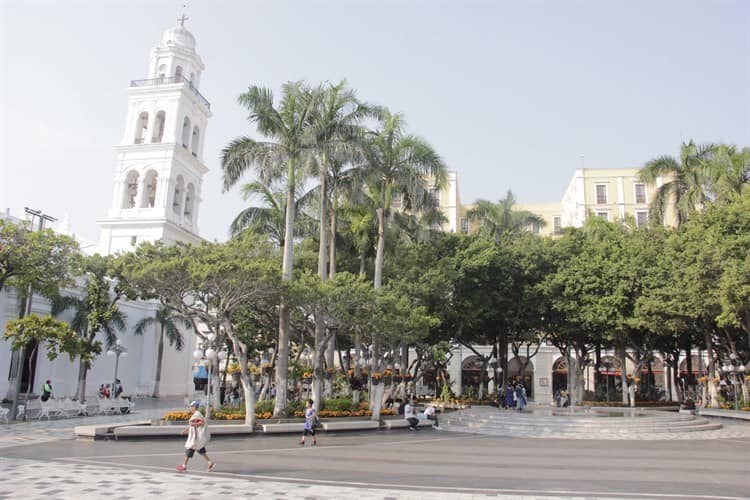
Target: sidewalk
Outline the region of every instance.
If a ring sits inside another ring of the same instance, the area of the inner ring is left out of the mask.
[[[184,409],[184,397],[165,397],[163,398],[143,398],[134,400],[136,404],[134,411],[125,415],[102,415],[45,419],[39,420],[35,419],[8,423],[10,424],[0,423],[0,449],[9,447],[68,439],[75,439],[74,426],[104,424],[112,422],[129,422],[145,420],[155,420],[160,418],[169,411]]]

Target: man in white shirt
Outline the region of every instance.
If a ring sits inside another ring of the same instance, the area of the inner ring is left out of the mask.
[[[404,418],[410,423],[409,430],[416,431],[418,430],[418,419],[415,410],[413,400],[408,400],[405,406],[404,411]]]
[[[437,411],[434,405],[429,405],[424,411],[424,415],[427,420],[434,421],[432,428],[440,430],[439,423],[437,416]]]

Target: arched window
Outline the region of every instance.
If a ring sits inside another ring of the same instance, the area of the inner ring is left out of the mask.
[[[192,221],[193,209],[194,202],[195,196],[195,189],[193,183],[188,183],[185,200],[184,216],[186,220]]]
[[[199,140],[199,129],[196,125],[193,129],[191,143],[192,152],[193,156],[198,156]]]
[[[186,116],[183,123],[182,138],[182,146],[187,148],[189,143],[190,137],[190,119]]]
[[[139,144],[143,143],[146,131],[148,127],[149,114],[144,111],[139,114],[136,124],[135,136],[134,143]]]
[[[149,170],[145,175],[144,188],[144,195],[141,201],[141,208],[153,208],[155,205],[156,193],[158,178],[157,172],[153,170]]]
[[[180,82],[182,81],[183,69],[181,66],[177,66],[175,70],[175,82],[179,83]]]
[[[181,213],[183,193],[184,193],[184,181],[181,175],[177,177],[177,178],[174,190],[173,201],[173,209],[174,213],[179,215]]]
[[[163,80],[166,76],[166,66],[165,64],[161,64],[159,67],[158,72],[158,77]]]
[[[523,356],[516,356],[509,360],[508,367],[507,380],[511,382],[522,382],[525,388],[527,396],[533,397],[533,392],[534,366],[531,360]]]
[[[126,177],[123,193],[121,208],[126,209],[135,208],[138,191],[139,175],[137,171],[130,171]]]
[[[154,134],[152,138],[152,143],[160,143],[162,142],[165,125],[165,111],[157,111],[154,127]]]

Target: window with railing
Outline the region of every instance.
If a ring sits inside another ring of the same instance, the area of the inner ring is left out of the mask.
[[[438,207],[440,206],[440,191],[438,188],[434,188],[429,191],[430,200],[433,205],[433,206]]]
[[[640,228],[646,226],[648,222],[648,212],[646,211],[636,211],[636,224],[638,228]]]
[[[595,186],[596,196],[596,204],[603,205],[608,204],[607,188],[607,184],[598,184]]]
[[[469,223],[468,218],[464,217],[463,216],[460,220],[460,229],[461,233],[466,234],[468,234],[469,230]]]
[[[638,204],[643,204],[647,203],[646,188],[644,183],[637,183],[634,185],[635,197],[635,202]]]
[[[609,212],[603,211],[598,211],[597,213],[596,211],[596,216],[605,220],[609,220]]]

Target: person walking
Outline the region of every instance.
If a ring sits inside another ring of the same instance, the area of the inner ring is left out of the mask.
[[[505,390],[505,402],[504,409],[512,409],[514,406],[514,389],[512,385],[508,383]]]
[[[45,402],[51,398],[53,389],[51,384],[51,380],[47,379],[43,385],[42,389],[41,400],[41,401]]]
[[[298,444],[304,446],[306,437],[309,433],[312,437],[312,446],[317,445],[317,442],[315,432],[315,428],[317,425],[318,419],[317,414],[313,406],[313,399],[308,399],[306,403],[304,428],[302,437]]]
[[[206,451],[206,446],[210,439],[210,435],[206,421],[203,415],[199,410],[199,401],[192,401],[189,406],[193,413],[188,422],[188,428],[183,431],[181,435],[188,435],[185,445],[185,457],[184,462],[177,467],[177,472],[185,472],[189,461],[194,455],[196,451],[205,459],[208,465],[206,470],[209,472],[213,471],[215,467],[215,462],[211,461]]]
[[[516,387],[516,392],[515,392],[517,404],[519,412],[523,411],[527,403],[526,398],[526,393],[523,384],[519,382]]]
[[[404,417],[409,423],[409,430],[414,431],[418,431],[418,423],[419,421],[415,411],[413,399],[408,399],[406,404],[404,408]]]

